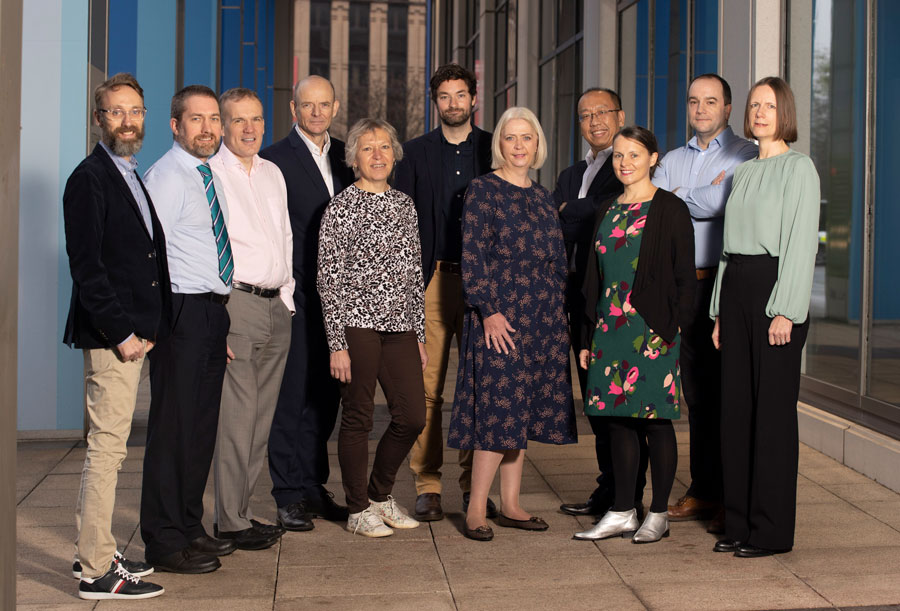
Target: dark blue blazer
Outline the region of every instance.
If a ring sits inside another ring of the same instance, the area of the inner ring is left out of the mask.
[[[171,292],[166,256],[165,237],[149,194],[137,177],[149,205],[153,234],[151,238],[131,190],[108,153],[98,144],[90,155],[77,166],[66,183],[63,200],[66,246],[73,283],[71,300],[63,341],[78,348],[94,349],[114,347],[132,335],[157,342],[167,335]]]
[[[442,206],[444,170],[441,165],[441,128],[439,127],[404,144],[404,156],[395,171],[394,187],[410,196],[414,202],[418,218],[422,255],[424,281],[426,288],[435,269],[437,237],[444,232]],[[491,153],[492,133],[472,126],[472,137],[475,159],[475,177],[480,176],[491,171]]]
[[[294,302],[297,308],[305,308],[309,299],[319,302],[316,286],[319,231],[322,216],[331,197],[317,165],[308,148],[293,126],[286,137],[259,152],[260,156],[276,164],[283,174],[287,189],[288,209],[293,237],[293,273],[295,280]],[[328,154],[332,173],[333,188],[336,195],[354,181],[353,172],[345,165],[345,147],[342,141],[332,137]]]

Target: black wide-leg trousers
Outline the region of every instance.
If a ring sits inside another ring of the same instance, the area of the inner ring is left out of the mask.
[[[768,340],[768,332],[772,319],[765,315],[766,305],[777,278],[778,259],[765,255],[731,255],[722,282],[719,307],[720,337],[722,356],[722,450],[727,538],[772,550],[787,550],[793,547],[795,522],[798,457],[797,403],[799,394],[801,357],[808,330],[808,322],[793,326],[790,342],[783,346],[771,346]]]

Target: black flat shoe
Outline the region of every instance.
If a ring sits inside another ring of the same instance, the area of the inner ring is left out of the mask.
[[[488,526],[484,525],[470,530],[464,523],[463,530],[464,536],[470,539],[478,541],[491,541],[494,535],[493,530]]]
[[[208,535],[203,535],[191,541],[189,547],[192,551],[211,556],[222,556],[229,555],[237,549],[235,543],[229,540],[213,538]]]
[[[514,528],[531,531],[546,531],[550,526],[541,518],[533,516],[526,520],[516,520],[508,517],[500,513],[496,520],[497,524],[504,527]]]
[[[765,557],[790,552],[790,549],[775,550],[762,548],[746,543],[740,545],[734,553],[734,557],[747,558],[754,558]]]
[[[254,526],[249,528],[237,531],[219,531],[220,538],[233,541],[237,549],[252,551],[259,550],[263,550],[273,546],[280,538],[282,534],[276,534],[264,532]]]
[[[491,519],[496,518],[499,514],[496,506],[492,500],[488,497],[486,505],[486,518]],[[470,497],[470,492],[464,492],[463,496],[462,513],[467,514]]]
[[[733,553],[737,551],[741,543],[735,540],[727,539],[720,539],[715,543],[713,550],[714,552],[727,553]]]
[[[211,572],[220,568],[221,564],[217,557],[198,553],[188,548],[186,548],[168,555],[157,558],[147,557],[146,560],[150,564],[158,571],[185,574],[199,574]]]
[[[290,503],[292,504],[277,508],[277,523],[285,529],[289,531],[308,531],[314,528],[312,517],[307,511],[303,503]]]
[[[333,493],[323,489],[318,497],[312,498],[305,498],[303,504],[307,512],[313,517],[321,518],[329,521],[346,522],[349,516],[348,508],[340,505],[335,502]]]

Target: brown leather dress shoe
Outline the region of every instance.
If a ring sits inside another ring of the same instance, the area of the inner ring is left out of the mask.
[[[715,502],[705,501],[686,494],[678,500],[675,505],[669,505],[667,513],[669,521],[682,521],[706,519],[710,519],[717,513],[720,508],[720,504]]]
[[[417,496],[414,514],[415,519],[422,521],[437,521],[443,519],[444,516],[441,505],[441,495],[436,493],[424,493]]]

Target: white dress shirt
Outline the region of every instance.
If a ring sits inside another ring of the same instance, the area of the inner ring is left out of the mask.
[[[308,148],[315,162],[319,169],[326,186],[331,197],[335,196],[330,160],[328,155],[331,143],[329,133],[325,133],[326,140],[324,145],[321,150],[313,141],[309,139],[299,127],[295,123],[295,129]]]
[[[293,241],[287,206],[287,193],[284,179],[277,165],[254,155],[249,175],[241,161],[223,144],[216,155],[209,159],[209,163],[216,177],[218,192],[224,192],[228,202],[230,215],[228,227],[235,265],[234,280],[264,288],[279,289],[281,299],[291,312],[296,312],[293,299],[294,283],[292,268]]]
[[[589,150],[585,157],[587,168],[583,176],[582,183],[578,196],[579,200],[587,197],[588,191],[592,182],[605,162],[612,152],[612,146],[598,152],[596,157],[591,149]]]

